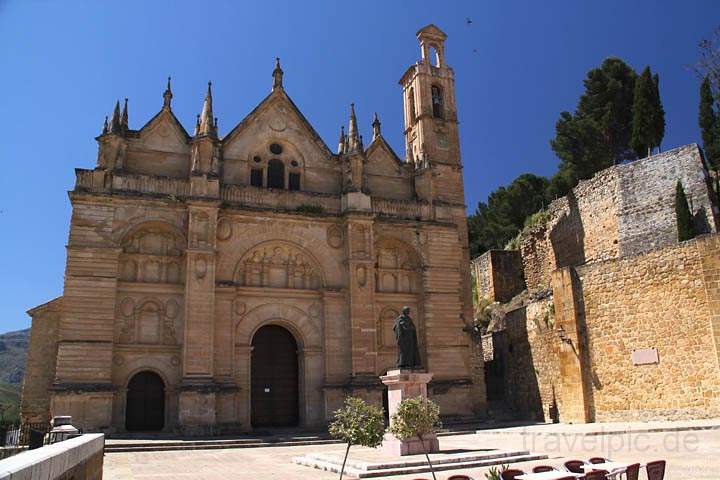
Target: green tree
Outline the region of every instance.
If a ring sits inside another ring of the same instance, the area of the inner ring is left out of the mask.
[[[660,94],[659,77],[657,73],[653,76],[654,98],[653,106],[652,139],[652,146],[655,147],[660,148],[665,132],[665,113]]]
[[[395,436],[403,440],[414,438],[418,438],[422,446],[428,464],[434,480],[436,479],[433,467],[423,441],[425,435],[437,432],[442,426],[439,416],[439,407],[431,401],[425,398],[419,396],[401,401],[396,412],[392,417],[389,430]]]
[[[652,75],[649,67],[645,67],[642,73],[636,80],[634,94],[632,132],[631,143],[638,157],[650,156],[655,145],[657,125],[657,101],[659,100],[656,94],[655,82]]]
[[[340,479],[342,480],[345,466],[351,445],[357,445],[375,448],[382,443],[385,428],[383,411],[378,407],[369,405],[362,399],[355,397],[347,397],[343,408],[337,410],[334,414],[334,420],[329,426],[329,432],[332,437],[344,441],[347,445],[340,473]]]
[[[676,186],[675,205],[678,236],[678,241],[682,242],[694,238],[696,235],[693,219],[682,183],[678,179]]]
[[[716,103],[712,93],[709,78],[705,77],[700,88],[699,124],[706,158],[711,168],[717,171],[720,166],[720,124],[715,111]]]
[[[608,58],[597,68],[589,71],[584,82],[585,91],[579,100],[575,113],[562,112],[556,126],[556,135],[550,145],[561,160],[561,169],[573,175],[573,186],[579,179],[588,178],[593,174],[622,160],[635,158],[630,143],[632,128],[632,113],[635,83],[637,75],[625,62],[617,58]]]
[[[527,217],[541,209],[548,204],[547,191],[549,183],[545,177],[529,174],[522,174],[506,187],[501,187],[491,193],[488,197],[487,203],[480,202],[474,214],[468,218],[468,226],[470,241],[471,255],[475,256],[493,248],[501,248],[521,230]]]

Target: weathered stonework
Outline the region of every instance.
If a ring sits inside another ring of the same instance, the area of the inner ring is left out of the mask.
[[[475,278],[476,286],[479,298],[487,299],[493,302],[508,302],[525,288],[522,258],[518,250],[490,250],[472,260],[472,271]]]
[[[485,404],[481,365],[471,365],[478,349],[464,329],[472,317],[468,244],[452,70],[440,59],[433,65],[426,53],[429,45],[441,52],[445,34],[432,25],[418,32],[424,60],[410,67],[403,77],[408,152],[419,151],[401,162],[383,138],[377,118],[373,125],[373,141],[364,148],[353,109],[348,130],[342,135],[337,155],[330,151],[284,91],[280,66],[275,66],[273,91],[243,120],[224,137],[218,136],[210,86],[193,136],[188,134],[172,113],[169,83],[162,110],[139,130],[131,130],[119,107],[99,138],[98,166],[93,170],[76,169],[76,185],[69,195],[73,206],[62,307],[58,310],[57,355],[50,361],[31,360],[23,415],[72,415],[74,424],[86,430],[125,431],[132,380],[149,371],[162,382],[162,430],[201,433],[252,429],[253,421],[254,335],[266,325],[280,326],[292,335],[297,348],[297,424],[302,427],[322,426],[349,393],[359,395],[381,405],[384,391],[378,377],[395,365],[396,353],[391,324],[403,306],[409,306],[417,324],[424,367],[434,375],[428,391],[445,415],[466,416],[482,414]],[[32,311],[34,340],[47,334],[38,309]],[[44,395],[36,379],[52,378],[52,388]]]
[[[556,200],[548,208],[548,221],[537,225],[523,235],[520,246],[526,283],[529,289],[549,287],[551,272],[559,268],[613,259],[677,243],[674,201],[676,181],[681,180],[688,196],[699,233],[716,233],[718,213],[713,205],[706,172],[698,146],[691,144],[643,159],[605,169],[588,180],[582,181],[567,196]]]

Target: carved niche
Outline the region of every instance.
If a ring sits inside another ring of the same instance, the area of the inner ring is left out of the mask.
[[[377,248],[376,277],[376,288],[378,292],[389,293],[406,293],[413,294],[418,293],[420,286],[420,262],[418,256],[410,246],[395,240],[380,241]]]
[[[322,275],[319,267],[311,256],[298,247],[285,242],[267,242],[249,250],[240,261],[236,269],[234,281],[240,285],[247,286],[268,287],[298,289],[319,289],[322,285]]]
[[[157,224],[152,224],[130,233],[121,243],[122,251],[120,258],[120,280],[128,282],[159,283],[166,283],[179,284],[184,282],[184,265],[183,256],[185,245],[182,237],[169,229]]]
[[[377,334],[377,344],[378,350],[389,350],[397,348],[393,327],[394,327],[394,323],[399,314],[398,311],[392,308],[385,308],[380,314],[376,330]]]
[[[180,314],[180,308],[176,300],[170,300],[165,304],[153,299],[146,300],[141,302],[134,302],[131,298],[127,297],[120,302],[120,311],[121,319],[119,335],[119,342],[127,344],[176,345],[177,341],[175,322]]]

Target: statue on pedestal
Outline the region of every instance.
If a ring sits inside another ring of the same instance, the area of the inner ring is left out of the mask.
[[[417,335],[415,326],[410,314],[410,308],[406,306],[402,308],[402,314],[398,316],[393,327],[398,348],[398,357],[396,367],[403,369],[416,369],[421,368],[421,360],[418,347]]]

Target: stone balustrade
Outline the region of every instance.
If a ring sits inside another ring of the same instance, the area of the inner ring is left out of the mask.
[[[55,479],[96,480],[102,479],[103,466],[104,434],[87,434],[36,449],[27,451],[0,461],[0,480],[41,479]]]
[[[341,195],[324,193],[268,189],[238,185],[223,185],[220,192],[221,199],[229,204],[240,206],[266,209],[295,211],[304,209],[321,211],[326,214],[336,215],[341,213]],[[114,173],[107,178],[105,172],[85,169],[76,169],[76,190],[105,191],[121,192],[171,196],[181,198],[190,196],[190,182],[180,179],[147,175]],[[380,198],[372,198],[372,212],[380,216],[410,219],[431,219],[431,206],[426,203]]]

